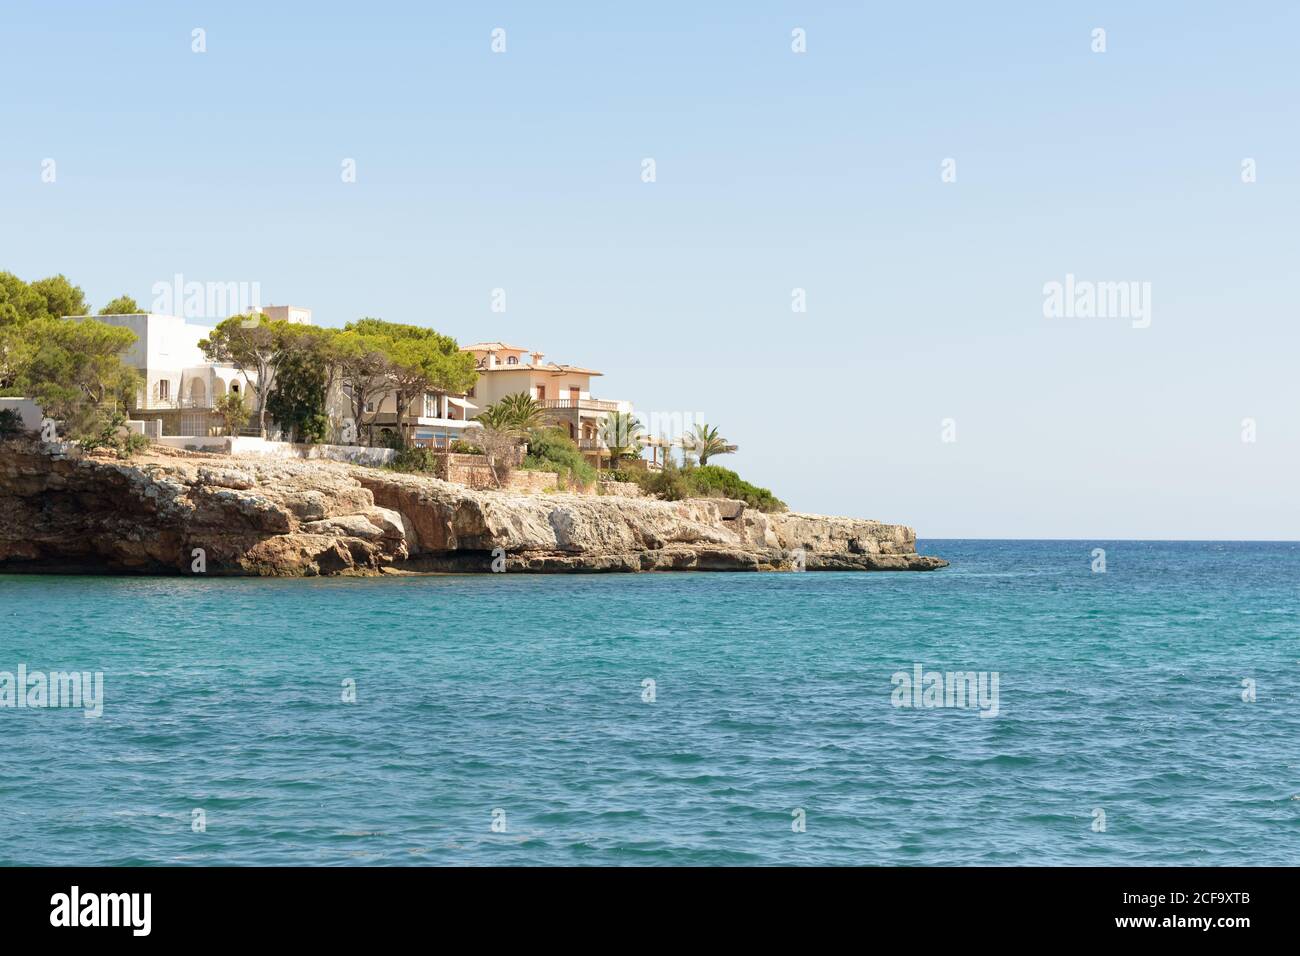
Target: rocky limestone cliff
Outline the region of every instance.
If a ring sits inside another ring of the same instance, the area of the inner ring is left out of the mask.
[[[284,461],[155,451],[128,462],[107,457],[51,455],[34,443],[10,442],[0,445],[0,571],[194,573],[199,559],[206,574],[283,575],[369,574],[408,571],[491,571],[493,564],[517,571],[772,570],[802,565],[810,570],[930,570],[947,565],[941,559],[916,555],[913,529],[871,521],[798,514],[766,515],[724,498],[671,502],[613,496],[531,495],[475,490],[436,479],[326,461]]]

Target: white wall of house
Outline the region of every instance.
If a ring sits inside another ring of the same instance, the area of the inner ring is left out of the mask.
[[[142,387],[137,397],[137,406],[141,408],[208,407],[232,390],[246,392],[250,405],[255,402],[243,374],[231,366],[208,362],[197,344],[212,333],[213,327],[189,322],[182,317],[150,313],[141,314],[69,317],[77,320],[92,318],[110,325],[128,329],[136,335],[136,341],[123,355],[124,362],[142,373]]]
[[[272,321],[284,321],[294,324],[312,324],[312,309],[288,305],[267,305],[260,310]]]
[[[16,397],[0,397],[0,409],[17,410],[21,416],[24,427],[31,431],[40,430],[44,417],[42,410],[36,402],[28,398]]]
[[[205,360],[198,346],[198,341],[212,333],[212,327],[188,323],[183,317],[157,314],[133,314],[127,315],[86,316],[72,317],[77,320],[91,318],[109,325],[126,328],[135,333],[137,340],[125,353],[124,361],[138,369],[173,369],[178,371],[188,366],[203,364]]]
[[[391,461],[397,453],[392,449],[372,447],[344,446],[325,444],[297,444],[251,437],[185,436],[167,436],[159,439],[159,443],[176,448],[215,451],[234,455],[281,459],[322,459],[379,465]]]
[[[124,362],[142,373],[143,389],[137,403],[145,406],[157,402],[176,402],[180,397],[184,370],[207,364],[197,343],[212,332],[212,327],[188,323],[183,317],[150,313],[140,314],[70,317],[76,320],[91,318],[109,325],[128,329],[136,335],[136,341],[123,355]]]

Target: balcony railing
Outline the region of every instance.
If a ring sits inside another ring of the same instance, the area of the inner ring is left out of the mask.
[[[422,438],[418,437],[410,439],[410,443],[414,446],[432,449],[447,450],[453,441],[463,440],[442,435],[434,435],[436,436]]]
[[[209,410],[213,407],[211,400],[207,398],[198,399],[188,398],[178,399],[150,399],[143,402],[136,402],[133,406],[134,411],[160,411],[193,409],[194,410]]]
[[[603,439],[597,438],[582,438],[578,440],[578,448],[583,451],[608,451],[608,446]]]
[[[619,411],[619,402],[593,399],[551,399],[538,402],[543,408],[552,409],[569,410],[573,409],[597,411],[614,412]]]

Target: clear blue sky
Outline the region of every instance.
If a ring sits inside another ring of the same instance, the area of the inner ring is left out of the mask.
[[[465,341],[501,338],[607,372],[595,394],[633,400],[641,411],[697,411],[743,447],[725,463],[802,509],[909,522],[924,536],[1300,538],[1300,408],[1297,211],[1300,201],[1300,6],[1290,3],[736,3],[572,4],[6,2],[0,29],[0,88],[6,133],[0,153],[0,266],[29,280],[62,271],[98,306],[124,291],[146,304],[156,280],[260,281],[264,302],[307,304],[325,326],[367,315],[432,325]],[[1152,323],[1043,317],[1043,284],[1066,276],[1152,283]],[[807,54],[790,52],[792,28],[807,30]],[[507,289],[507,313],[490,312],[490,291]],[[808,313],[790,312],[794,287],[807,289]],[[640,181],[642,158],[657,160],[657,183]],[[506,29],[507,53],[489,51],[494,27]],[[357,183],[340,181],[342,159],[357,160]],[[1258,182],[1240,182],[1244,157],[1256,159]],[[206,29],[207,53],[191,53],[193,28]],[[1093,28],[1107,30],[1107,53],[1091,52]],[[957,160],[957,182],[941,183],[940,163]],[[57,182],[40,182],[44,158],[57,160]],[[1240,441],[1245,417],[1257,421],[1257,442]],[[957,441],[941,442],[942,419],[955,419]]]

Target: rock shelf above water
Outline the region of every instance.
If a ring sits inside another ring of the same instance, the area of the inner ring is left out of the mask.
[[[495,569],[530,572],[621,572],[663,570],[933,570],[947,565],[942,559],[916,554],[913,528],[867,520],[794,513],[765,514],[728,499],[693,499],[675,502],[613,496],[478,491],[437,479],[327,461],[286,461],[153,451],[134,460],[52,455],[36,444],[10,442],[0,445],[0,571],[196,574],[196,560],[207,575],[316,576],[438,571],[489,572]]]

